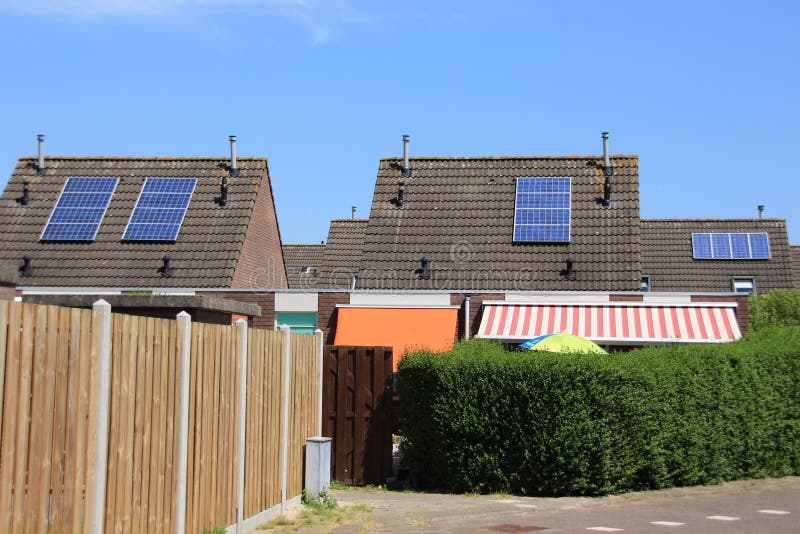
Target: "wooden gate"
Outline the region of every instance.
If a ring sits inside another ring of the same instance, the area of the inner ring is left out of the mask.
[[[331,479],[350,484],[383,484],[386,478],[392,475],[392,427],[391,412],[392,390],[392,347],[326,346],[324,350],[324,398],[323,405],[324,423],[323,434],[332,438]]]

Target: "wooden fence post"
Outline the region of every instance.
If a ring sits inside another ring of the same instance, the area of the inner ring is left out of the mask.
[[[317,413],[317,430],[316,435],[322,438],[323,410],[323,388],[324,372],[323,368],[324,364],[324,357],[323,353],[324,349],[324,344],[323,333],[321,329],[317,328],[314,332],[316,338],[317,368],[318,373],[317,378],[317,390],[318,394]]]
[[[91,504],[91,533],[96,534],[103,534],[104,525],[108,451],[110,406],[111,366],[111,307],[109,303],[101,299],[93,303],[93,311],[98,312],[93,328],[97,342],[98,374],[96,389],[92,394],[97,397],[96,413],[92,414],[96,420],[96,433],[94,447],[95,454]]]
[[[187,312],[183,311],[177,314],[177,338],[178,344],[177,353],[178,403],[177,409],[178,417],[178,456],[176,478],[176,495],[175,528],[176,534],[184,534],[186,529],[187,483],[188,434],[189,410],[190,371],[191,343],[191,317]]]
[[[245,455],[247,405],[248,333],[247,321],[243,319],[237,319],[236,326],[238,340],[239,356],[238,412],[238,445],[237,468],[236,509],[237,532],[241,530],[244,520],[244,504],[246,460]]]
[[[287,325],[280,325],[279,330],[284,334],[283,345],[283,376],[281,392],[281,451],[280,455],[281,465],[281,495],[280,512],[284,514],[286,501],[287,485],[288,440],[289,436],[289,399],[291,352],[291,328]]]

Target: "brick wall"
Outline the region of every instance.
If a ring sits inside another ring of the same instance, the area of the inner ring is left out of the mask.
[[[470,337],[474,337],[477,333],[480,326],[482,303],[488,300],[505,300],[505,294],[470,294],[470,315],[469,319],[470,329]],[[452,305],[456,305],[460,307],[456,332],[456,341],[465,338],[464,325],[464,309],[463,305],[465,298],[465,294],[451,294],[450,301]]]
[[[9,300],[13,301],[16,295],[17,297],[17,292],[13,286],[0,285],[0,300]]]
[[[324,333],[325,344],[334,344],[334,332],[336,324],[336,304],[350,304],[350,297],[349,293],[320,293],[318,296],[318,303],[317,322],[318,326]]]
[[[232,288],[262,288],[267,289],[288,287],[278,223],[268,169],[267,167],[259,187],[249,224],[233,276]],[[231,179],[231,188],[236,188],[236,181],[247,178]],[[265,160],[262,165],[267,165]]]

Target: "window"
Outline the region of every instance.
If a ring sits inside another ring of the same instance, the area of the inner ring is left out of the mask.
[[[641,278],[641,291],[644,292],[648,292],[650,291],[651,281],[651,277],[648,275],[643,275]]]
[[[516,189],[513,237],[513,242],[570,242],[571,177],[519,177],[516,183]]]
[[[752,277],[737,277],[732,279],[732,290],[737,293],[746,293],[750,294],[755,292],[755,279]]]
[[[313,334],[317,324],[317,314],[313,312],[278,312],[276,319],[276,327],[285,324],[291,327],[292,333]]]

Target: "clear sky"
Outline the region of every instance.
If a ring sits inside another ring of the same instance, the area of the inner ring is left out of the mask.
[[[349,217],[352,204],[367,217],[379,159],[402,154],[402,133],[411,134],[411,156],[600,154],[600,131],[611,131],[611,152],[640,155],[641,217],[756,217],[758,203],[766,206],[765,216],[788,219],[790,241],[800,245],[800,2],[789,0],[646,1],[216,0],[0,0],[0,183],[3,187],[19,157],[36,153],[36,134],[47,134],[46,152],[58,155],[226,156],[229,134],[237,134],[240,156],[268,156],[283,243],[315,243],[326,238],[330,218]]]

